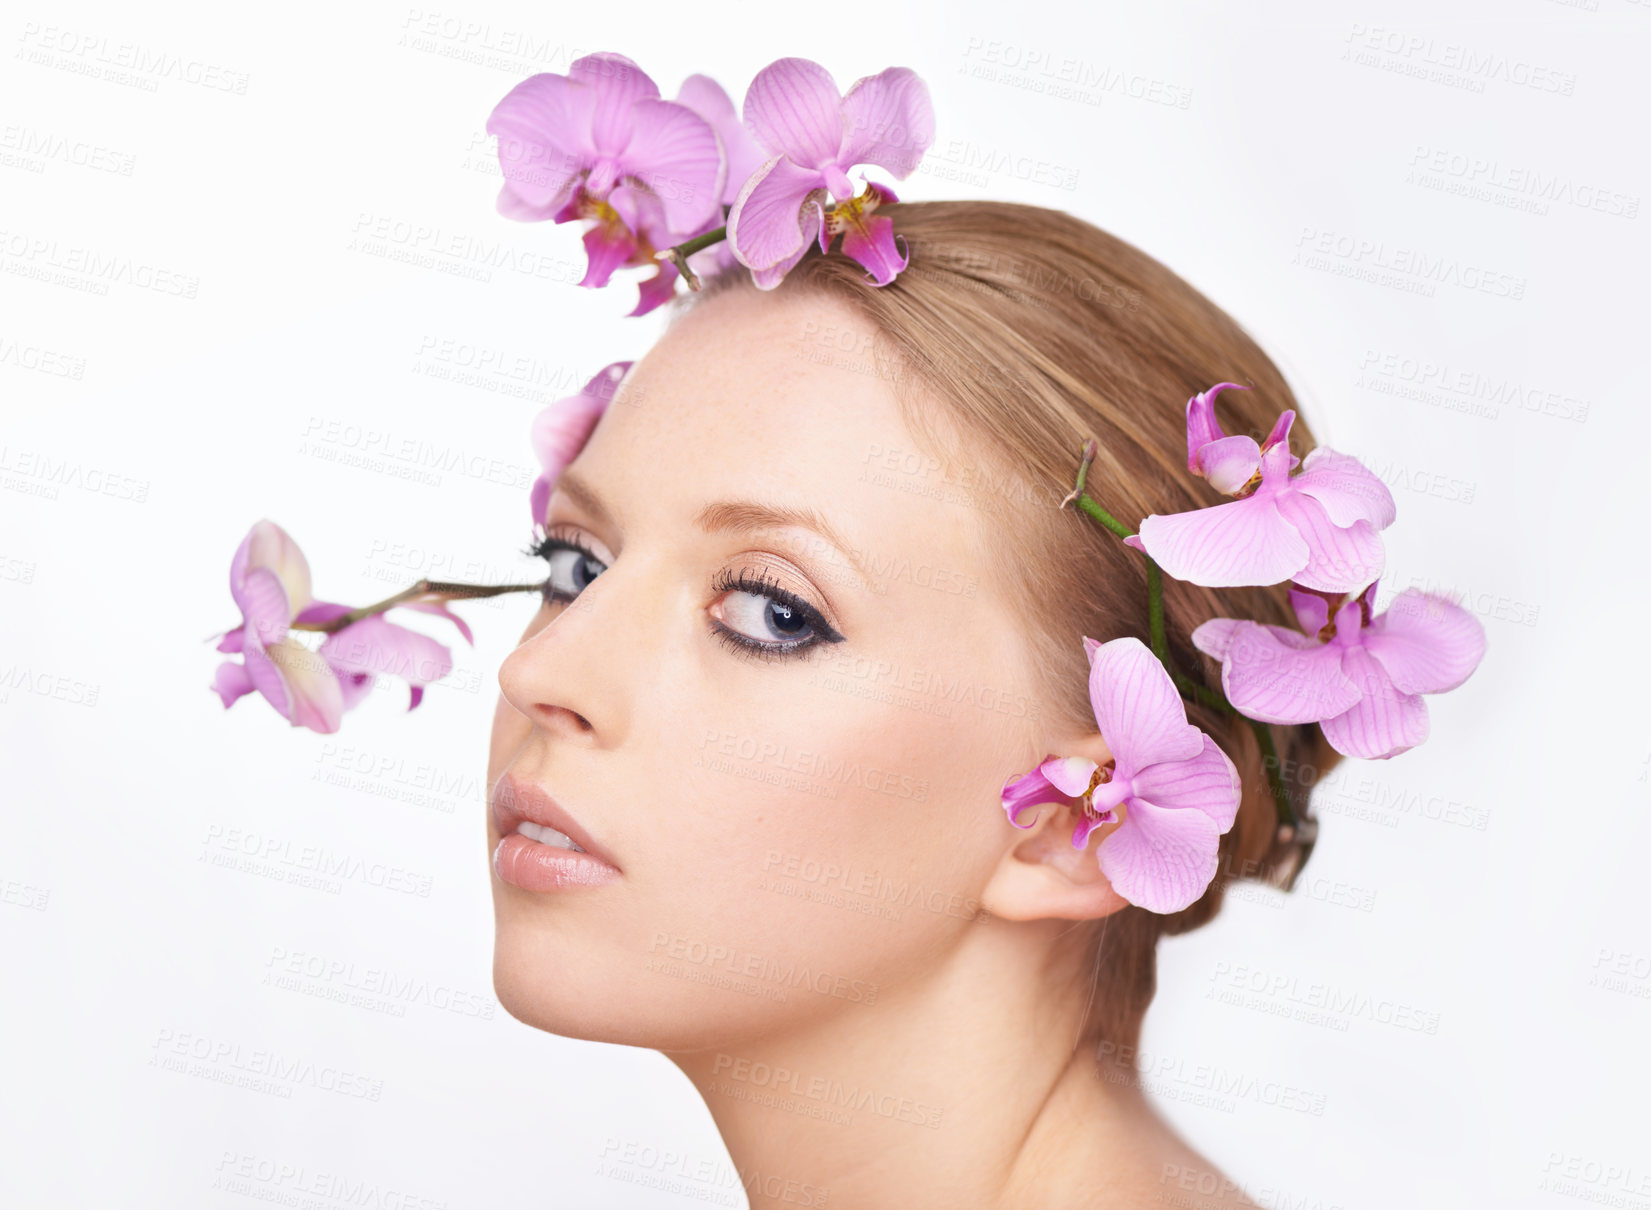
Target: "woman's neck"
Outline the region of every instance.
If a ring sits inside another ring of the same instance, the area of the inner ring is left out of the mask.
[[[1166,1200],[1165,1166],[1207,1165],[1177,1139],[1144,1099],[1132,1069],[1097,1063],[1094,1043],[1077,1044],[1085,1009],[1081,969],[1055,940],[1070,925],[1052,921],[1043,946],[1029,945],[1024,926],[983,925],[927,985],[904,985],[870,1005],[856,1004],[800,1022],[784,1033],[669,1054],[702,1094],[746,1188],[752,1210],[825,1206],[1016,1210],[1139,1204]]]

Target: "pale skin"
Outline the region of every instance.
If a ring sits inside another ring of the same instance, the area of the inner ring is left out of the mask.
[[[756,1207],[1021,1208],[1249,1205],[1163,1122],[1129,1080],[1106,1079],[1090,1045],[1077,1046],[1091,982],[1085,927],[1125,906],[1097,866],[1098,828],[1082,852],[1069,845],[1075,815],[1046,806],[1031,830],[1011,828],[998,801],[1002,784],[1051,753],[1110,759],[1099,733],[1055,727],[1038,703],[1018,600],[1029,586],[993,580],[986,544],[1011,541],[998,520],[924,467],[887,377],[868,372],[870,329],[840,303],[738,290],[710,299],[681,318],[636,367],[551,498],[546,525],[595,552],[575,599],[542,606],[502,668],[487,774],[535,782],[565,807],[623,871],[617,883],[537,894],[491,877],[496,919],[495,990],[513,1017],[557,1035],[660,1049],[702,1094]],[[774,646],[819,633],[756,593],[712,587],[719,572],[755,571],[815,608],[842,638],[781,658],[748,658],[713,635],[713,621]],[[695,517],[723,500],[810,509],[838,533],[844,548],[800,525],[704,530]],[[488,821],[488,855],[501,840]]]

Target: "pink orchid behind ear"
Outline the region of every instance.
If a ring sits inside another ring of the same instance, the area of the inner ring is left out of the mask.
[[[1116,892],[1129,902],[1158,913],[1177,912],[1198,900],[1215,876],[1220,835],[1232,828],[1240,801],[1240,782],[1233,763],[1212,739],[1186,721],[1185,706],[1163,665],[1141,641],[1126,636],[1103,644],[1084,638],[1090,660],[1089,695],[1100,732],[1113,756],[1110,769],[1084,757],[1051,757],[1003,786],[1002,803],[1011,823],[1020,828],[1019,815],[1040,803],[1080,804],[1085,812],[1071,839],[1074,847],[1083,848],[1092,829],[1116,819],[1117,807],[1125,810],[1122,824],[1100,842],[1097,861]]]

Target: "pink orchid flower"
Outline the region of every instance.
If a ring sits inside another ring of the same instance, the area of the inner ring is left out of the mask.
[[[324,623],[351,611],[348,606],[313,599],[308,561],[291,537],[275,523],[262,519],[251,528],[233,557],[229,587],[242,615],[242,625],[225,633],[216,649],[242,655],[244,662],[226,661],[218,667],[213,686],[226,708],[255,689],[290,723],[327,734],[338,730],[342,714],[360,702],[370,688],[374,673],[385,672],[405,677],[411,684],[411,709],[421,702],[424,686],[452,669],[448,650],[431,638],[387,622],[381,614],[363,618],[329,635],[315,651],[303,645],[288,633],[293,623]],[[468,642],[473,640],[468,626],[441,603],[408,602],[403,607],[437,614],[454,622]]]
[[[1221,505],[1174,514],[1148,516],[1125,543],[1145,551],[1169,576],[1208,587],[1265,586],[1291,579],[1307,588],[1340,593],[1368,583],[1381,573],[1386,559],[1378,531],[1392,523],[1397,511],[1387,485],[1355,459],[1321,446],[1308,454],[1298,474],[1290,474],[1297,461],[1289,452],[1288,436],[1295,412],[1282,412],[1264,446],[1246,436],[1226,437],[1213,419],[1213,398],[1218,386],[1188,402],[1187,433],[1189,467],[1236,500]]]
[[[746,183],[764,164],[768,156],[752,137],[728,93],[711,77],[696,73],[685,79],[675,100],[677,104],[688,107],[711,125],[717,136],[726,162],[725,183],[721,200],[722,205],[731,206]]]
[[[1245,716],[1269,723],[1318,723],[1329,744],[1344,755],[1385,760],[1426,740],[1430,724],[1422,694],[1446,692],[1462,684],[1478,666],[1487,645],[1483,626],[1470,612],[1441,596],[1410,589],[1398,594],[1384,613],[1372,616],[1375,584],[1339,606],[1332,621],[1325,596],[1293,589],[1289,596],[1303,633],[1254,621],[1219,618],[1203,623],[1191,635],[1196,647],[1222,661],[1223,688],[1231,705]]]
[[[1259,472],[1262,455],[1280,442],[1287,444],[1287,436],[1295,415],[1293,409],[1282,413],[1265,442],[1259,445],[1248,435],[1227,436],[1214,413],[1215,398],[1225,389],[1247,390],[1251,388],[1231,383],[1221,383],[1189,399],[1186,412],[1186,422],[1189,471],[1206,479],[1224,494],[1234,495],[1242,491]],[[1291,457],[1289,469],[1293,469],[1300,461]]]
[[[1002,805],[1014,827],[1025,809],[1046,803],[1083,805],[1085,815],[1073,832],[1072,846],[1083,848],[1092,829],[1115,820],[1120,805],[1125,819],[1097,848],[1100,867],[1118,894],[1131,903],[1159,913],[1177,912],[1198,900],[1215,876],[1220,835],[1232,827],[1240,801],[1240,782],[1234,764],[1209,736],[1187,722],[1184,703],[1164,667],[1145,645],[1131,636],[1100,644],[1086,637],[1083,642],[1090,661],[1089,693],[1100,732],[1113,756],[1109,767],[1081,757],[1049,757],[1030,772],[1009,780],[1002,789]]]
[[[623,361],[610,364],[591,378],[577,394],[557,401],[542,408],[532,423],[531,440],[543,469],[529,492],[534,526],[542,526],[556,480],[583,448],[633,362]]]
[[[595,220],[583,237],[589,263],[581,285],[599,289],[620,266],[655,266],[659,271],[645,282],[634,315],[645,313],[671,296],[677,274],[674,266],[655,261],[653,253],[719,222],[727,166],[714,128],[687,104],[662,100],[656,83],[631,60],[616,53],[597,53],[575,60],[566,76],[542,72],[522,81],[496,105],[485,128],[497,137],[504,182],[496,204],[500,214],[519,221]]]
[[[836,233],[843,234],[842,251],[865,267],[875,285],[887,285],[905,266],[909,259],[896,242],[889,217],[872,213],[878,206],[898,200],[890,188],[867,181],[867,191],[858,197],[847,173],[858,164],[876,164],[902,180],[914,170],[933,138],[934,119],[927,86],[911,69],[895,67],[859,80],[843,95],[825,67],[804,58],[783,58],[767,66],[754,78],[743,103],[744,122],[768,158],[739,190],[726,225],[734,257],[751,270],[755,284],[764,289],[775,288],[816,238],[823,253]],[[822,206],[828,194],[836,203],[828,216]]]

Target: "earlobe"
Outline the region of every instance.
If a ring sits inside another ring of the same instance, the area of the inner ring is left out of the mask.
[[[1100,919],[1129,905],[1112,887],[1097,860],[1097,848],[1119,825],[1122,819],[1093,828],[1082,850],[1071,845],[1073,831],[1083,818],[1081,807],[1053,802],[1037,806],[1037,821],[1029,830],[1014,833],[982,894],[982,905],[994,916],[1007,920],[1068,919]]]

